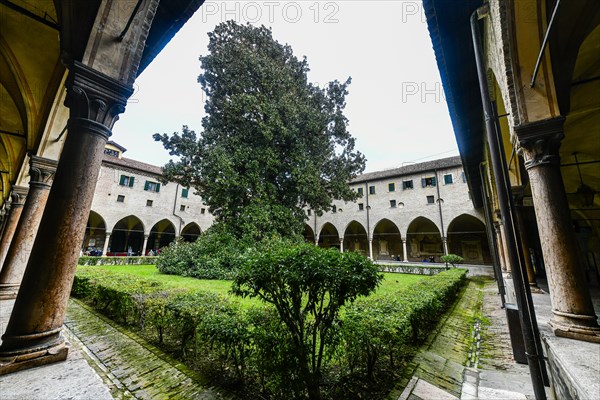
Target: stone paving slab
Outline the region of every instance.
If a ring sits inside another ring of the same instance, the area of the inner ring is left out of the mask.
[[[213,388],[205,387],[200,383],[197,375],[136,335],[120,327],[113,322],[95,312],[77,300],[71,298],[65,324],[86,347],[106,376],[113,384],[113,395],[118,398],[155,399],[192,399],[213,400],[231,398],[218,392]]]

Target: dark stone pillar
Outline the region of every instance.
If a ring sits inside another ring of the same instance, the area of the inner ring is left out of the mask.
[[[67,84],[67,97],[64,105],[70,108],[70,118],[68,124],[68,133],[47,203],[24,275],[0,349],[0,375],[65,359],[68,351],[61,333],[70,291],[93,197],[106,142],[111,133],[111,129],[119,114],[123,112],[127,100],[133,89],[76,61],[70,68]]]
[[[12,190],[11,195],[11,205],[2,237],[0,243],[0,266],[4,266],[3,265],[15,232],[18,225],[28,191],[26,187],[15,186]]]
[[[525,159],[525,166],[528,172],[547,275],[553,311],[553,315],[550,324],[556,335],[600,343],[600,332],[583,268],[580,264],[577,245],[571,219],[570,212],[560,169],[559,147],[564,136],[563,129],[564,117],[557,117],[520,126],[515,129],[520,147]]]
[[[19,222],[12,240],[0,274],[0,299],[15,299],[25,269],[42,216],[56,168],[57,162],[53,160],[32,156],[30,160],[30,188],[21,215]]]

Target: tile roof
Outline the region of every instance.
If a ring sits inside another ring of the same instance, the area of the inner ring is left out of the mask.
[[[368,181],[373,181],[385,178],[413,174],[418,172],[431,171],[438,169],[443,169],[462,166],[461,158],[458,156],[454,156],[420,163],[407,165],[397,168],[386,170],[367,173],[360,175],[349,182],[352,183],[356,183]]]
[[[162,168],[154,165],[149,164],[135,160],[126,158],[118,158],[104,153],[103,164],[113,165],[115,166],[122,167],[139,172],[148,174],[153,175],[162,175]]]

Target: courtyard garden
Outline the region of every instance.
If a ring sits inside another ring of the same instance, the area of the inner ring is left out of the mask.
[[[322,399],[385,398],[403,372],[404,368],[439,317],[452,303],[465,281],[465,270],[454,269],[432,276],[386,273],[380,274],[369,260],[357,254],[323,250],[311,245],[290,245],[280,250],[262,250],[246,262],[248,268],[241,267],[233,280],[204,279],[164,274],[152,265],[79,266],[71,293],[117,322],[127,327],[199,373],[214,385],[224,388],[242,398],[287,399],[301,398]]]

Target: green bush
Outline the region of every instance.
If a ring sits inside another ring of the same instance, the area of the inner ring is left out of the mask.
[[[160,273],[193,277],[200,279],[232,279],[238,269],[240,254],[246,246],[242,242],[217,224],[208,230],[193,243],[188,243],[181,241],[172,242],[169,246],[163,248],[157,260],[156,265]]]
[[[445,262],[446,264],[450,263],[454,268],[457,264],[461,264],[464,260],[462,257],[455,254],[447,254],[449,255],[445,255],[440,258],[442,262]]]

